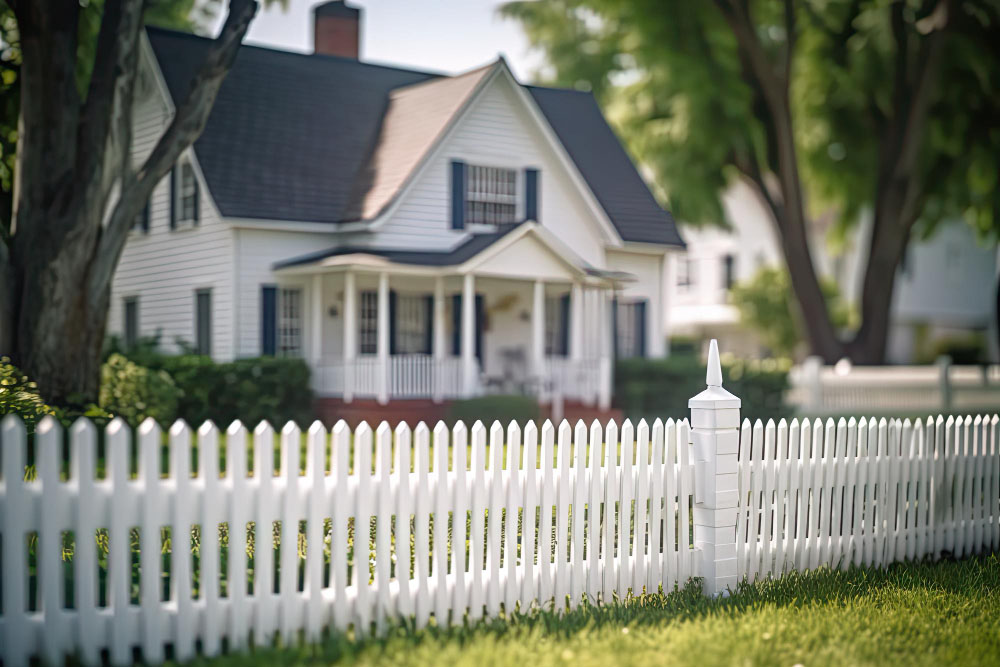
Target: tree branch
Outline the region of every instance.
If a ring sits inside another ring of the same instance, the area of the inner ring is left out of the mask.
[[[97,254],[90,278],[91,297],[99,295],[108,285],[135,216],[141,210],[156,184],[169,172],[183,151],[194,143],[204,129],[220,87],[234,61],[250,23],[258,8],[257,0],[230,0],[228,17],[209,50],[183,102],[177,107],[172,121],[130,184],[122,188],[121,195],[102,234]]]

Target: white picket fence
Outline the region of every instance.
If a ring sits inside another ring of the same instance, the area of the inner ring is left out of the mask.
[[[79,419],[66,437],[57,421],[47,417],[30,439],[19,417],[7,416],[0,423],[0,573],[0,656],[5,667],[24,665],[34,655],[53,665],[74,653],[86,664],[130,664],[138,655],[148,665],[243,648],[318,639],[326,626],[360,635],[382,631],[397,619],[414,617],[416,626],[461,624],[542,604],[558,609],[661,589],[670,591],[698,576],[707,595],[725,593],[741,580],[822,566],[883,565],[907,559],[1000,549],[1000,458],[997,416],[913,422],[887,421],[740,423],[740,400],[722,388],[717,346],[710,347],[706,390],[691,399],[689,420],[583,425],[466,426],[358,427],[313,425],[305,435],[292,423],[277,434],[264,422],[251,433],[237,421],[224,434],[208,422],[195,433],[181,421],[166,435],[149,419],[133,434],[124,421],[114,420],[101,435],[90,421]]]
[[[154,421],[145,422],[137,432],[137,474],[130,474],[131,431],[121,420],[112,421],[105,434],[107,473],[97,480],[97,430],[81,418],[70,431],[68,477],[61,476],[63,433],[54,418],[42,421],[35,438],[37,480],[23,482],[28,440],[20,420],[10,415],[2,422],[3,614],[0,621],[5,666],[19,665],[36,652],[53,665],[75,651],[87,665],[98,663],[105,648],[113,664],[131,663],[136,646],[147,663],[163,662],[167,643],[178,661],[193,658],[198,641],[204,656],[219,654],[225,636],[231,650],[295,640],[301,631],[313,642],[327,624],[361,633],[383,629],[390,619],[415,615],[416,623],[458,624],[542,601],[594,601],[682,585],[697,572],[689,525],[692,482],[687,421],[646,424],[554,426],[474,426],[398,428],[360,426],[353,434],[343,422],[329,434],[318,422],[305,435],[305,475],[300,461],[302,433],[291,423],[280,433],[280,467],[274,472],[274,430],[262,423],[251,435],[237,422],[224,433],[224,474],[220,474],[220,432],[208,422],[196,434],[179,422],[168,433],[169,471],[160,468],[163,435]],[[96,580],[99,559],[97,529],[107,530],[108,549],[105,584]],[[168,572],[162,568],[162,527],[170,527],[174,545]],[[35,595],[29,600],[28,546],[36,534]],[[187,536],[200,527],[199,568],[192,565]],[[62,562],[65,532],[76,537],[72,562]],[[247,523],[253,521],[253,565],[246,554]],[[67,608],[66,568],[72,569],[73,609]],[[354,539],[357,526],[372,526],[373,539]],[[192,469],[192,444],[197,446],[197,474],[178,474]],[[130,547],[130,530],[139,527],[138,550]],[[228,545],[220,544],[219,524],[228,527]],[[254,470],[247,470],[251,443]]]
[[[804,571],[823,565],[845,568],[851,565],[882,566],[893,562],[950,554],[956,557],[1000,550],[1000,460],[997,415],[917,421],[882,420],[819,421],[743,424],[741,436],[737,549],[738,575],[751,580],[792,570]]]

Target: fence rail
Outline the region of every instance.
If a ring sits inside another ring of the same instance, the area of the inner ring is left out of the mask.
[[[233,650],[252,644],[269,645],[276,634],[289,643],[302,631],[313,641],[325,625],[381,630],[391,618],[414,615],[420,627],[433,615],[440,626],[550,600],[595,600],[682,584],[698,571],[689,528],[693,482],[686,421],[594,426],[494,426],[418,428],[359,427],[353,434],[342,422],[329,434],[317,423],[305,435],[306,462],[302,473],[300,429],[291,424],[280,433],[277,475],[274,467],[275,433],[264,423],[252,435],[237,422],[223,436],[208,422],[195,435],[181,422],[170,430],[167,446],[169,465],[161,468],[163,434],[151,420],[137,432],[137,474],[131,475],[131,431],[120,419],[111,423],[105,434],[106,476],[96,478],[98,433],[92,423],[81,419],[70,430],[68,476],[61,476],[63,434],[55,419],[44,419],[35,437],[35,480],[22,481],[28,447],[21,420],[9,415],[2,423],[3,459],[3,611],[0,628],[6,665],[20,664],[36,651],[53,664],[75,651],[90,665],[107,649],[114,664],[130,663],[135,645],[148,663],[162,662],[168,643],[179,661],[193,657],[197,641],[206,656],[218,654],[225,636]],[[108,548],[103,580],[95,580],[103,538]],[[165,527],[174,543],[168,567],[163,565]],[[199,545],[194,562],[185,549],[193,528]],[[61,560],[69,532],[73,537],[73,559]],[[196,475],[180,473],[192,469],[192,444],[197,451]],[[37,558],[36,575],[28,577],[30,558]],[[255,547],[248,557],[247,537]]]

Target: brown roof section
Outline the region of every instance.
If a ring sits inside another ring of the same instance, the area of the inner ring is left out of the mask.
[[[464,108],[481,84],[500,65],[498,61],[489,65],[454,77],[437,79],[395,89],[389,95],[389,100],[375,147],[366,168],[361,173],[355,186],[356,197],[353,208],[360,220],[374,219],[393,201],[419,164],[430,151],[450,125],[453,118]]]

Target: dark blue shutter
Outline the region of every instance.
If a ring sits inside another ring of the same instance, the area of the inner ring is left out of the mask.
[[[452,322],[453,326],[452,339],[452,354],[458,357],[461,353],[461,309],[462,299],[461,295],[452,295]]]
[[[451,229],[464,229],[465,195],[465,176],[466,166],[464,162],[458,161],[451,161]]]
[[[561,297],[560,302],[560,314],[559,347],[558,354],[562,356],[568,356],[570,320],[570,295],[566,294]]]
[[[195,225],[199,224],[200,218],[200,193],[198,180],[196,174],[194,173],[193,166],[189,166],[193,183],[194,211],[194,223]]]
[[[395,355],[397,351],[396,334],[397,329],[396,325],[397,311],[397,293],[391,290],[389,294],[389,351],[390,355]]]
[[[434,300],[433,296],[425,296],[425,302],[426,324],[425,329],[424,352],[427,354],[433,354],[434,326]]]
[[[177,186],[176,182],[178,169],[175,167],[171,169],[169,176],[169,223],[170,229],[175,229],[177,221]]]
[[[261,354],[265,356],[274,356],[276,352],[276,304],[277,288],[273,286],[266,286],[261,287]]]
[[[147,200],[143,208],[141,222],[141,229],[144,234],[148,234],[150,226],[150,202],[151,201]]]
[[[617,359],[620,353],[619,350],[618,317],[618,301],[616,295],[612,299],[611,313],[612,317],[612,358]]]
[[[483,333],[485,320],[485,310],[484,297],[480,294],[475,294],[475,355],[481,367],[482,363]]]
[[[642,301],[634,304],[636,333],[638,344],[638,356],[642,357],[646,357],[646,301]]]
[[[526,220],[538,221],[538,182],[539,172],[537,169],[529,168],[525,170],[525,216]]]

